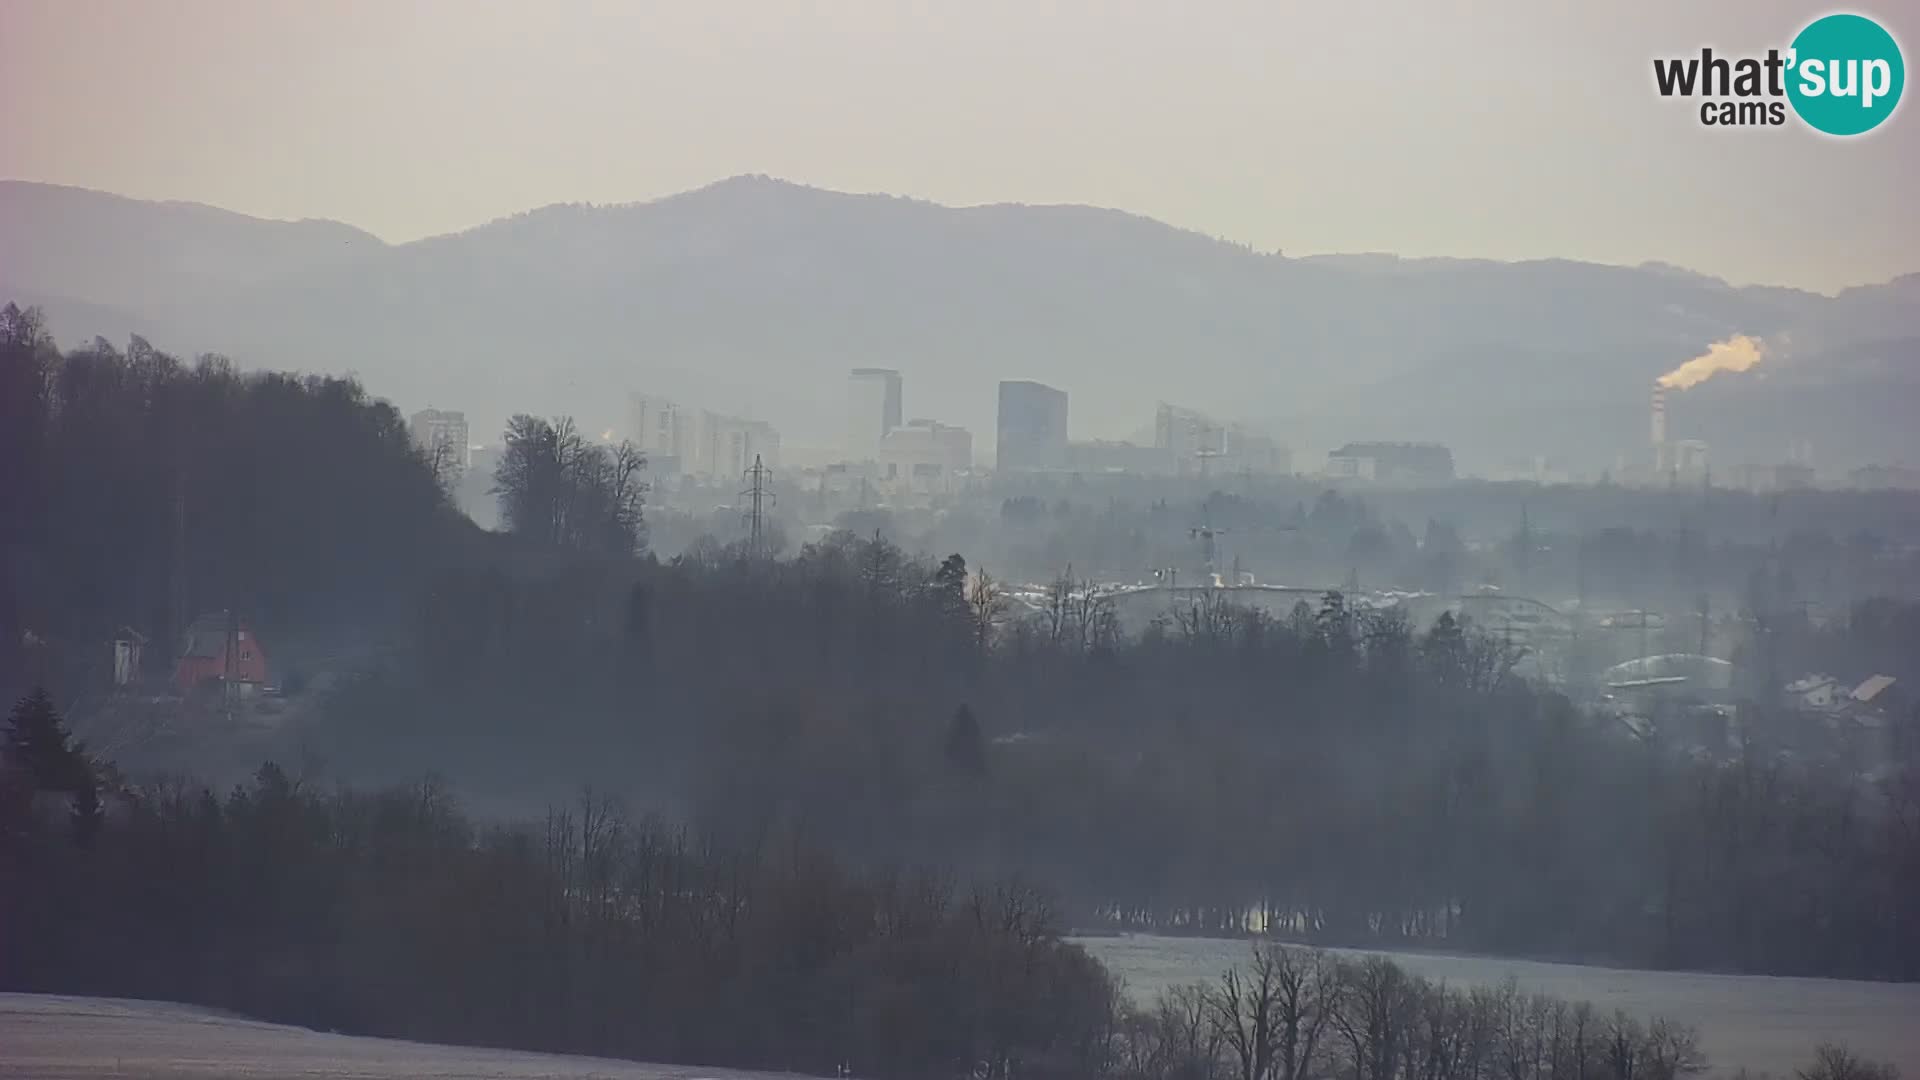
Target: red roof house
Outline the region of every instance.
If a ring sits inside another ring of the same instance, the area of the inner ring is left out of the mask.
[[[209,681],[221,681],[232,684],[264,685],[268,678],[267,657],[251,627],[231,612],[218,612],[204,615],[194,620],[188,629],[185,646],[176,669],[174,684],[181,693],[188,693]]]

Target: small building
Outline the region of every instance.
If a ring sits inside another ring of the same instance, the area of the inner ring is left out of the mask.
[[[1868,710],[1884,713],[1890,713],[1904,703],[1904,695],[1895,678],[1884,674],[1876,674],[1865,679],[1848,694],[1848,707],[1858,710]]]
[[[1439,486],[1452,483],[1456,476],[1452,453],[1447,447],[1431,443],[1364,442],[1346,444],[1328,455],[1325,473],[1329,478],[1371,480],[1383,483],[1413,486]]]
[[[146,637],[131,627],[123,626],[115,635],[111,643],[113,663],[113,685],[123,687],[140,682]]]
[[[1891,676],[1877,674],[1867,678],[1851,690],[1836,704],[1831,721],[1857,767],[1864,772],[1877,771],[1895,759],[1910,734],[1902,720],[1911,706],[1898,680]]]
[[[266,654],[251,627],[233,612],[224,611],[200,616],[190,625],[175,674],[175,687],[182,693],[190,693],[210,681],[238,687],[260,687],[268,682],[268,663]]]
[[[1799,708],[1814,710],[1828,710],[1836,706],[1847,692],[1833,676],[1821,674],[1810,674],[1786,684],[1783,690],[1792,703]]]
[[[949,494],[956,488],[960,474],[970,469],[972,462],[972,436],[966,429],[924,419],[915,419],[886,433],[879,442],[879,476],[882,483],[900,493],[927,494]]]

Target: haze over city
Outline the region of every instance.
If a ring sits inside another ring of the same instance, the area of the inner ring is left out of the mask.
[[[1911,192],[1920,141],[1901,50],[1920,30],[1907,11],[1823,11],[1792,3],[1159,3],[321,2],[0,3],[0,1077],[832,1077],[836,1080],[1897,1080],[1920,1067],[1920,259]]]

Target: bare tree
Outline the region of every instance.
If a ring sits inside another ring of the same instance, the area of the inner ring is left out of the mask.
[[[1255,947],[1248,973],[1243,975],[1239,969],[1228,969],[1209,1000],[1212,1029],[1237,1064],[1240,1080],[1271,1080],[1278,1039],[1276,1016],[1281,992],[1279,966],[1283,954]]]
[[[1899,1080],[1899,1070],[1893,1065],[1870,1062],[1859,1057],[1843,1047],[1829,1043],[1820,1045],[1816,1050],[1813,1065],[1794,1071],[1798,1080]]]
[[[1410,1036],[1413,1008],[1419,999],[1420,985],[1401,968],[1383,957],[1374,956],[1356,963],[1341,964],[1343,987],[1331,1021],[1346,1045],[1353,1076],[1360,1080],[1395,1080],[1403,1042]]]
[[[1159,994],[1151,1011],[1130,1013],[1126,1018],[1120,1049],[1120,1074],[1130,1080],[1217,1080],[1222,1074],[1222,1039],[1211,1017],[1211,990],[1203,985],[1173,987]]]
[[[1074,611],[1073,606],[1074,582],[1070,563],[1065,571],[1055,576],[1049,583],[1042,611],[1045,624],[1046,641],[1049,646],[1057,648],[1066,642],[1071,632]]]
[[[424,450],[428,465],[436,483],[442,491],[451,494],[459,484],[464,470],[462,459],[465,449],[446,430],[435,430],[430,443]]]
[[[642,502],[646,486],[640,478],[645,456],[629,442],[610,447],[587,443],[569,417],[551,421],[519,414],[510,421],[493,489],[501,501],[502,515],[511,531],[550,546],[631,554],[645,541]]]
[[[986,571],[981,571],[973,579],[968,588],[967,601],[970,612],[976,646],[983,651],[991,645],[996,631],[1007,611],[1007,602],[998,583]]]

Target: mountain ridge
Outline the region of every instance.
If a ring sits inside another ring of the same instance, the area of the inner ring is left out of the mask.
[[[1721,277],[1654,258],[1630,264],[1560,256],[1541,256],[1512,259],[1463,255],[1414,255],[1374,250],[1286,255],[1283,251],[1263,252],[1246,243],[1124,209],[1079,202],[1027,202],[1012,200],[950,205],[917,196],[839,190],[759,173],[739,173],[688,189],[647,198],[614,202],[564,200],[541,204],[461,228],[400,241],[389,241],[353,223],[329,217],[274,218],[230,209],[195,200],[142,198],[78,185],[0,177],[0,201],[11,187],[68,192],[142,206],[200,212],[265,225],[330,227],[349,231],[377,247],[397,249],[460,236],[555,210],[623,211],[657,206],[722,191],[736,185],[764,185],[776,189],[858,199],[882,200],[955,212],[1006,210],[1084,212],[1147,224],[1255,255],[1312,263],[1362,265],[1377,261],[1405,267],[1434,266],[1519,266],[1556,263],[1669,273],[1735,289],[1755,288],[1785,290],[1806,295],[1830,297],[1897,286],[1920,289],[1920,270],[1899,274],[1884,281],[1850,285],[1830,294],[1795,286],[1758,282],[1738,286]]]
[[[851,366],[897,366],[907,378],[908,412],[965,424],[990,446],[996,380],[1033,377],[1070,391],[1075,438],[1124,436],[1166,400],[1265,424],[1306,450],[1364,436],[1431,437],[1455,444],[1469,464],[1520,452],[1602,463],[1644,441],[1645,393],[1652,378],[1733,332],[1784,342],[1758,376],[1727,376],[1675,403],[1677,424],[1698,405],[1729,409],[1754,393],[1798,393],[1814,401],[1807,427],[1847,429],[1844,453],[1866,459],[1906,449],[1873,410],[1914,400],[1917,273],[1832,296],[1777,286],[1742,286],[1655,261],[1632,267],[1565,259],[1510,261],[1365,253],[1288,257],[1112,208],[996,203],[957,207],[893,195],[844,193],[749,173],[657,199],[611,205],[553,203],[457,232],[392,245],[336,222],[290,223],[65,189],[63,200],[30,197],[29,182],[0,182],[0,291],[42,298],[63,341],[90,339],[109,311],[160,329],[146,335],[166,349],[223,351],[248,366],[357,371],[375,392],[403,405],[465,408],[484,432],[514,411],[575,413],[591,430],[624,425],[624,394],[640,390],[770,420],[796,444],[833,445],[844,426],[844,372]],[[1806,433],[1765,432],[1701,409],[1700,431],[1744,456]],[[1839,421],[1863,394],[1869,405],[1864,425]]]

